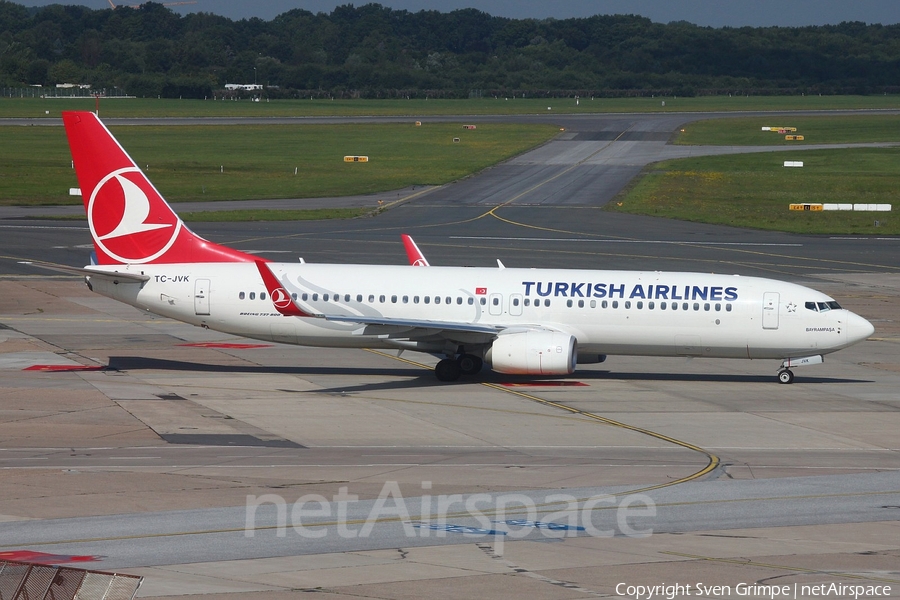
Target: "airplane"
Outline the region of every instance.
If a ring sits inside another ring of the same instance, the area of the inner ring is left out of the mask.
[[[788,282],[745,276],[680,272],[505,268],[431,266],[410,237],[403,238],[410,262],[429,268],[387,265],[278,263],[205,240],[188,228],[93,112],[67,111],[63,119],[95,249],[90,266],[64,269],[84,275],[90,290],[153,313],[204,328],[255,339],[308,346],[413,350],[441,357],[434,370],[438,380],[448,382],[479,373],[485,364],[498,373],[537,376],[570,376],[578,365],[603,362],[609,354],[657,357],[706,357],[781,360],[776,380],[787,385],[795,379],[791,368],[822,363],[825,355],[867,339],[875,327],[819,291]]]

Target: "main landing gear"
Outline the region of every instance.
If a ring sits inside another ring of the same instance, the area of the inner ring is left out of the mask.
[[[483,361],[480,357],[470,354],[460,354],[457,359],[447,358],[443,359],[438,362],[435,368],[435,374],[438,380],[444,382],[449,382],[456,381],[462,375],[474,375],[481,371],[483,365]]]

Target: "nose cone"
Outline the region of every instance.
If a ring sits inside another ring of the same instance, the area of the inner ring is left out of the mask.
[[[875,329],[873,325],[866,319],[854,313],[850,312],[847,319],[847,325],[846,330],[849,343],[857,343],[866,339],[874,333]]]

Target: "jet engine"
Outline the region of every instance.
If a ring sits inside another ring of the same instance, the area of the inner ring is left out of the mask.
[[[545,375],[565,375],[573,372],[577,363],[576,339],[572,335],[560,332],[528,330],[512,333],[502,334],[495,340],[485,356],[485,360],[490,363],[494,371],[506,374]]]

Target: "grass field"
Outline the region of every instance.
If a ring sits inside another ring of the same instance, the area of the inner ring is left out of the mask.
[[[628,98],[580,98],[577,104],[575,98],[515,98],[450,100],[279,100],[270,102],[155,99],[124,99],[106,98],[100,100],[100,117],[226,116],[245,117],[403,115],[437,115],[532,114],[620,112],[773,111],[856,109],[900,109],[900,95],[875,95],[870,96],[727,96]],[[95,110],[94,98],[69,99],[63,98],[0,98],[0,117],[57,118],[62,110]]]
[[[139,127],[113,127],[114,133],[168,199],[172,201],[340,196],[390,190],[415,185],[446,183],[477,171],[550,139],[558,131],[552,126],[482,125],[476,130],[463,130],[460,124],[430,124],[362,125]],[[900,234],[900,226],[890,213],[799,213],[786,210],[789,202],[895,203],[895,190],[900,188],[900,149],[838,150],[699,158],[653,165],[611,209],[695,221],[808,233]],[[749,110],[783,111],[805,109],[899,108],[899,96],[739,97],[668,98],[663,109],[660,99],[591,99],[550,101],[537,99],[437,101],[433,100],[228,102],[161,100],[101,100],[103,116],[243,116],[403,114],[496,114],[554,112]],[[65,193],[76,184],[62,127],[0,127],[0,204],[51,204],[79,202]],[[792,126],[811,143],[900,142],[900,117],[884,115],[781,116],[717,119],[688,124],[676,143],[736,145],[790,145],[781,134],[761,131],[761,126]],[[63,108],[93,109],[93,100],[39,100],[0,99],[0,115],[41,116],[48,109],[54,117]],[[185,217],[197,220],[255,220],[350,217],[355,215],[306,211],[237,211],[214,216],[204,212]],[[370,164],[344,164],[341,158],[347,154],[370,155]],[[804,169],[784,169],[783,160],[804,160]]]
[[[650,166],[625,195],[607,207],[611,210],[685,220],[800,233],[825,234],[867,234],[900,235],[900,219],[896,215],[900,207],[896,193],[900,187],[900,149],[862,148],[790,152],[777,152],[682,159],[663,162]],[[789,203],[893,203],[894,212],[816,212],[788,211]],[[783,168],[784,160],[803,160],[804,168]]]
[[[187,201],[325,197],[364,194],[398,189],[413,185],[437,185],[456,180],[545,142],[558,132],[558,128],[544,125],[484,124],[473,130],[464,130],[460,124],[425,124],[418,128],[411,123],[360,125],[111,127],[111,131],[169,201]],[[68,196],[68,188],[78,186],[62,127],[0,127],[0,205],[77,204],[81,199]],[[369,155],[369,163],[344,163],[344,155]]]
[[[900,142],[900,115],[815,116],[782,116],[771,117],[712,119],[687,124],[676,139],[676,144],[699,145],[740,145],[744,146],[767,145],[828,144],[874,142]],[[797,127],[797,134],[805,136],[803,141],[786,141],[785,135],[772,131],[761,131],[762,126]]]

